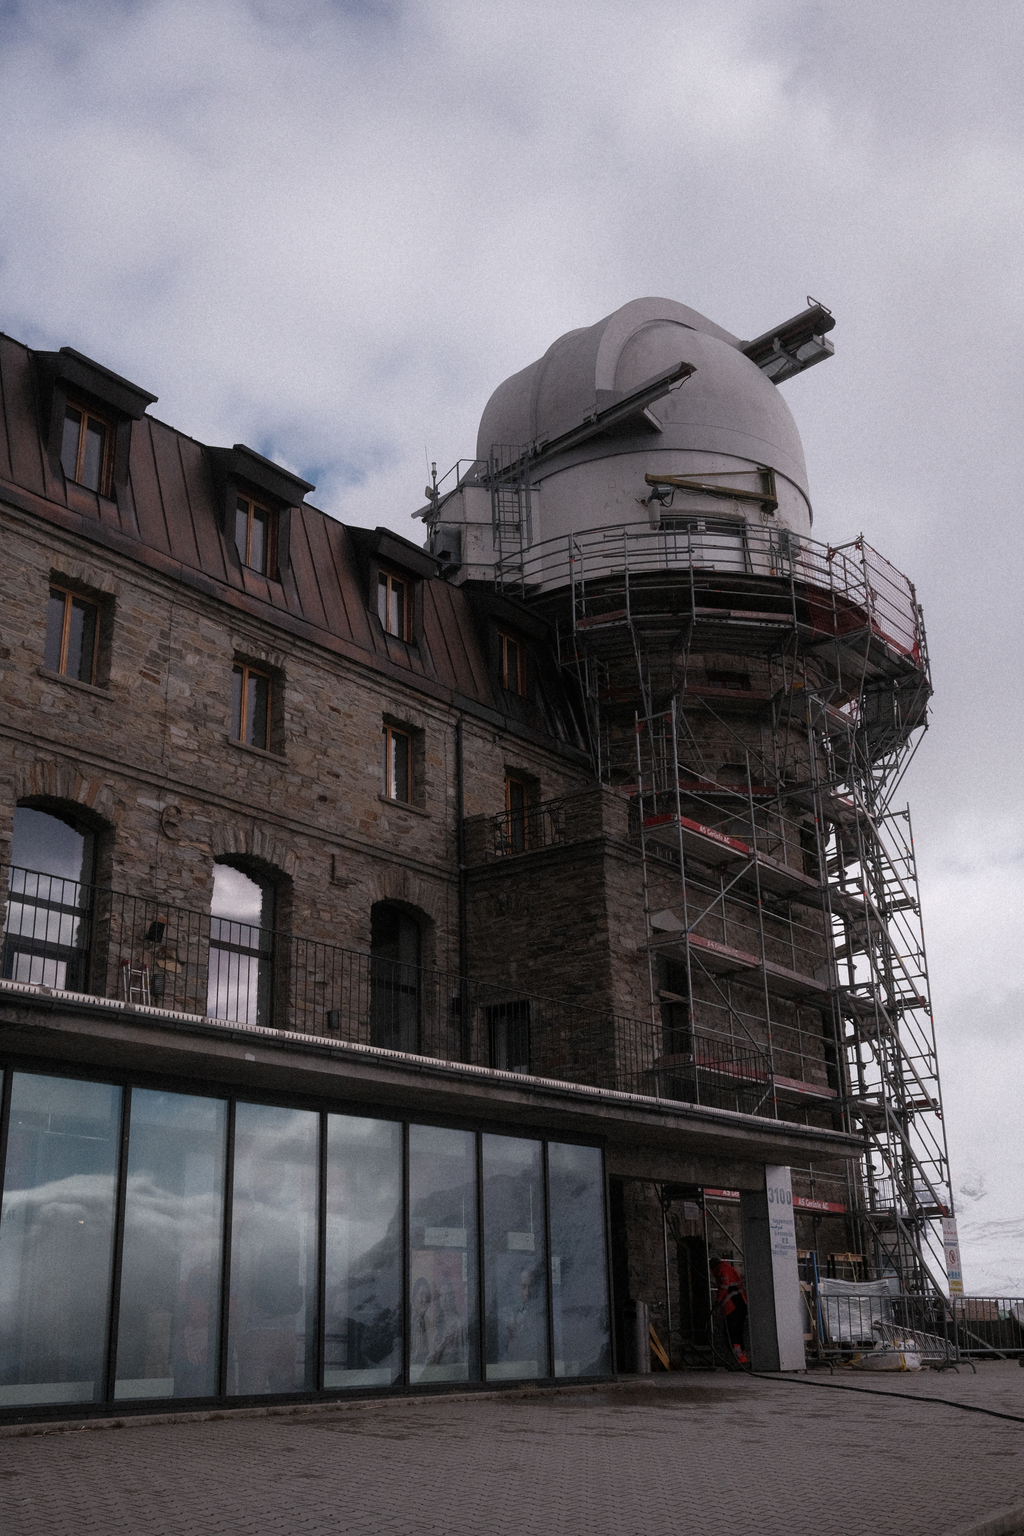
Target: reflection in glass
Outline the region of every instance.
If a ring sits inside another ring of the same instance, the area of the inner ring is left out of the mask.
[[[214,866],[214,885],[211,906],[207,1015],[247,1024],[269,1024],[271,1011],[273,892],[269,886],[262,885],[238,869],[219,863]]]
[[[319,1116],[314,1112],[239,1103],[236,1112],[230,1287],[228,1393],[244,1395],[309,1390],[316,1386],[316,1243]]]
[[[410,1269],[410,1382],[468,1381],[476,1378],[477,1295],[476,1276],[476,1192],[475,1137],[471,1132],[414,1125],[409,1128]]]
[[[219,1316],[226,1126],[226,1104],[222,1101],[181,1094],[136,1089],[132,1092],[117,1354],[116,1398],[133,1398],[209,1396],[217,1392]]]
[[[485,1285],[485,1372],[487,1381],[549,1376],[543,1192],[542,1144],[537,1141],[494,1135],[482,1136]]]
[[[11,860],[10,893],[3,950],[3,975],[16,981],[84,991],[88,978],[88,952],[90,939],[91,871],[93,837],[56,816],[26,807],[17,807],[14,814]]]
[[[389,1385],[399,1378],[402,1364],[401,1289],[401,1157],[401,1125],[391,1122],[329,1114],[327,1137],[327,1180],[325,1388]]]
[[[611,1374],[605,1240],[604,1189],[601,1154],[598,1148],[552,1143],[548,1147],[553,1324],[556,1376],[586,1376]]]
[[[0,1218],[0,1406],[93,1401],[103,1399],[121,1096],[118,1087],[17,1072],[13,1080],[3,1206]]]

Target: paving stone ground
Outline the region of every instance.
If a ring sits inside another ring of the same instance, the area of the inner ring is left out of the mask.
[[[962,1536],[1006,1536],[1024,1529],[1024,1372],[1013,1363],[980,1364],[978,1370],[856,1380],[849,1372],[784,1380],[727,1373],[696,1373],[620,1383],[592,1392],[364,1403],[294,1415],[65,1429],[0,1438],[0,1529],[4,1536],[338,1536],[713,1536]],[[1006,1419],[968,1410],[973,1405],[1016,1416]]]

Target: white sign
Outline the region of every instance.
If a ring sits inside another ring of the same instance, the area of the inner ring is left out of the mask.
[[[964,1294],[960,1253],[956,1222],[955,1218],[942,1218],[942,1229],[947,1279],[951,1296]]]
[[[765,1172],[780,1370],[803,1370],[805,1366],[803,1311],[800,1288],[790,1169],[783,1166],[766,1166]]]

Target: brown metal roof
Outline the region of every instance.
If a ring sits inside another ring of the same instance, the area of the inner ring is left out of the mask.
[[[384,634],[371,601],[364,564],[347,527],[306,502],[291,510],[287,560],[276,581],[241,566],[227,534],[210,457],[205,446],[146,414],[132,423],[127,481],[112,500],[67,480],[47,449],[39,376],[29,348],[0,333],[0,497],[97,545],[105,545],[263,620],[430,692],[507,716],[508,699],[487,660],[487,640],[464,592],[438,577],[422,578],[422,630],[417,645]],[[544,669],[548,709],[556,704],[562,742],[583,746],[554,667]],[[535,719],[523,720],[521,707],[515,710],[519,726],[551,738],[539,701]]]

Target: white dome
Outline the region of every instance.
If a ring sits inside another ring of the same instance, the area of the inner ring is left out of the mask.
[[[697,371],[679,387],[630,419],[536,465],[536,481],[541,484],[571,468],[614,458],[622,461],[601,477],[607,492],[615,492],[607,474],[622,485],[624,515],[643,491],[643,473],[689,474],[766,465],[798,492],[787,510],[780,505],[783,520],[809,523],[808,489],[802,448],[794,420],[776,385],[741,351],[742,341],[686,306],[665,298],[644,298],[630,302],[595,325],[564,334],[533,364],[505,381],[492,395],[482,415],[476,453],[485,460],[494,444],[543,446],[682,361],[692,363]]]

